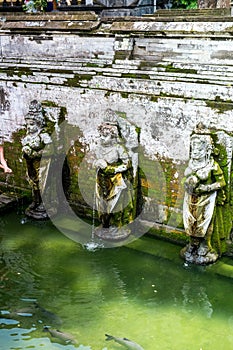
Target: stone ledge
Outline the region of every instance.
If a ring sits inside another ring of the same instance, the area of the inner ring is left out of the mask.
[[[24,195],[13,193],[1,193],[0,196],[0,213],[1,213],[12,210],[12,209],[16,208],[19,204],[23,202],[23,201],[26,197]]]
[[[81,11],[79,12],[72,13],[66,12],[47,13],[35,14],[31,14],[23,12],[18,12],[13,14],[11,13],[0,12],[1,20],[2,21],[15,21],[13,22],[22,21],[47,21],[45,20],[52,21],[85,21],[96,21],[99,17],[92,11]]]
[[[27,31],[32,30],[36,31],[40,30],[69,31],[90,31],[95,29],[99,26],[100,22],[99,17],[93,12],[79,12],[70,14],[66,13],[61,13],[57,12],[56,14],[52,13],[34,14],[27,14],[18,12],[14,14],[0,13],[0,21],[1,23],[0,28],[3,32],[5,30],[16,31],[20,30]]]
[[[28,31],[33,29],[34,30],[54,30],[71,31],[75,30],[82,31],[90,31],[97,28],[99,26],[99,22],[87,21],[64,21],[62,22],[58,21],[32,20],[34,21],[14,22],[6,22],[1,26],[1,30],[26,30]]]
[[[168,260],[175,264],[180,265],[184,264],[184,261],[180,258],[179,253],[180,255],[181,246],[168,242],[161,240],[157,240],[159,244],[156,244],[156,239],[148,237],[143,237],[134,241],[126,246],[127,248],[131,249],[151,255],[157,258],[160,258]],[[215,263],[211,265],[203,266],[203,270],[207,273],[215,274],[225,278],[233,278],[233,261],[231,258],[223,257]],[[153,244],[151,243],[153,239]]]
[[[0,30],[3,32],[8,30],[18,32],[19,30],[26,31],[37,30],[44,31],[92,31],[96,34],[107,35],[112,34],[112,35],[124,33],[128,35],[139,35],[150,36],[154,35],[161,36],[171,36],[182,35],[193,36],[197,35],[202,36],[218,36],[231,37],[233,30],[233,17],[227,16],[178,16],[155,16],[155,15],[140,17],[127,16],[123,17],[101,18],[94,12],[86,12],[69,13],[64,12],[37,14],[13,13],[0,13]]]
[[[229,8],[205,8],[203,9],[172,9],[168,10],[164,9],[159,9],[151,16],[158,17],[167,17],[171,16],[172,17],[180,16],[191,17],[203,17],[201,16],[207,17],[207,16],[211,17],[215,16],[216,17],[227,17],[231,16],[231,9]],[[152,14],[145,15],[146,17],[151,15]]]
[[[197,35],[208,36],[212,35],[219,36],[225,36],[227,35],[231,37],[231,33],[233,32],[233,18],[230,18],[228,21],[222,22],[222,20],[218,22],[213,22],[212,19],[207,22],[204,22],[199,19],[195,22],[193,22],[188,18],[185,22],[181,21],[177,21],[177,19],[173,22],[169,20],[164,22],[152,21],[141,21],[141,17],[138,20],[133,22],[131,21],[129,22],[124,20],[120,21],[114,21],[111,26],[111,32],[116,33],[135,33],[147,35],[147,33],[165,36],[172,35],[187,35],[192,36]]]

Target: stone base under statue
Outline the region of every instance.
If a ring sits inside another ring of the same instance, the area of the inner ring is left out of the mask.
[[[32,203],[25,211],[25,214],[29,217],[33,219],[40,220],[48,220],[49,218],[49,216],[46,210],[45,209],[44,205],[42,204],[36,206]]]
[[[42,210],[35,208],[33,209],[29,207],[25,210],[25,215],[31,218],[38,220],[45,220],[49,219],[49,217],[46,211],[47,210]]]
[[[193,263],[199,265],[205,265],[213,263],[218,259],[218,255],[215,251],[211,251],[206,245],[203,245],[197,246],[190,243],[188,245],[181,250],[180,254],[183,259],[187,262],[189,263]]]
[[[111,226],[108,228],[103,228],[102,225],[101,225],[94,230],[94,234],[99,238],[103,240],[116,241],[118,241],[126,239],[131,233],[130,229],[127,229],[123,227],[119,228],[117,227]]]

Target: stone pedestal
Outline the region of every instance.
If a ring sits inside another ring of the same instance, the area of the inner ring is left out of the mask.
[[[103,228],[102,225],[95,229],[94,234],[99,238],[103,240],[114,241],[120,241],[126,239],[131,233],[130,229],[127,229],[123,227],[119,228],[117,227],[111,226],[108,228]]]
[[[39,220],[45,220],[49,219],[49,217],[43,205],[42,204],[37,207],[34,207],[30,205],[25,211],[26,216],[27,216],[34,219]]]
[[[188,263],[193,263],[199,265],[204,265],[214,263],[218,259],[218,255],[214,250],[210,250],[207,246],[201,244],[200,246],[196,246],[189,243],[188,245],[181,250],[180,254],[183,259]]]

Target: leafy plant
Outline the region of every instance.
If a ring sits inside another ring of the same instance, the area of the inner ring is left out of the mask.
[[[180,9],[178,8],[185,9],[197,9],[197,0],[173,0],[172,3],[172,8],[175,8]]]
[[[44,12],[47,7],[47,0],[24,0],[23,10],[28,13],[31,13]]]

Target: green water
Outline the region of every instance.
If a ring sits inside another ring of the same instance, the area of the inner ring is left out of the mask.
[[[14,214],[10,214],[0,217],[0,299],[1,305],[0,326],[0,350],[21,349],[66,349],[119,350],[125,347],[110,341],[105,341],[105,333],[134,340],[146,350],[233,350],[233,291],[232,280],[218,275],[203,267],[188,267],[178,258],[180,247],[143,237],[141,242],[154,245],[157,250],[166,253],[167,259],[146,254],[130,248],[122,247],[88,251],[59,232],[50,222],[42,223],[27,222],[21,225],[21,217]],[[76,345],[67,345],[43,332],[44,325],[72,334],[77,341]]]

